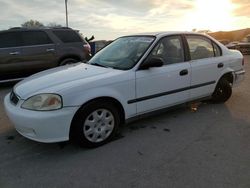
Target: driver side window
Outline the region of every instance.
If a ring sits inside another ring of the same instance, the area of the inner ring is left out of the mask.
[[[161,40],[155,47],[151,53],[150,57],[153,58],[161,58],[163,61],[165,66],[166,65],[176,63],[184,62],[184,53],[183,48],[182,41],[180,36],[169,36],[171,37],[166,37],[162,39]]]

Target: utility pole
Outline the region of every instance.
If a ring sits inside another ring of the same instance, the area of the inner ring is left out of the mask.
[[[68,0],[65,0],[65,4],[66,14],[66,27],[68,27],[68,11],[67,4]]]

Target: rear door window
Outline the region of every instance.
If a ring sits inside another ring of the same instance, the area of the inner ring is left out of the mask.
[[[69,30],[55,30],[57,31],[53,31],[53,32],[62,42],[67,43],[79,42],[83,42],[83,40],[75,31]]]
[[[21,46],[21,33],[19,32],[7,32],[5,33],[1,33],[0,36],[0,48],[4,48],[17,47]]]
[[[218,57],[222,55],[222,54],[221,50],[219,46],[213,42],[214,52],[215,57]]]
[[[214,48],[212,44],[211,40],[201,36],[186,36],[187,42],[188,42],[189,50],[191,58],[191,60],[195,60],[200,59],[214,57],[215,55]]]
[[[49,44],[54,43],[52,41],[44,31],[24,31],[26,32],[22,32],[23,46],[26,46],[39,45]]]

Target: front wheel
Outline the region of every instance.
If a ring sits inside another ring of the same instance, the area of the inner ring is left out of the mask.
[[[225,102],[231,97],[232,93],[232,89],[231,85],[226,79],[222,78],[218,83],[213,94],[212,95],[212,102],[217,103],[223,103]]]
[[[75,117],[72,125],[71,134],[71,138],[76,141],[82,146],[89,147],[97,147],[102,145],[110,141],[114,137],[118,130],[120,123],[120,116],[116,107],[112,103],[101,101],[97,102],[92,102],[88,104],[79,110]]]

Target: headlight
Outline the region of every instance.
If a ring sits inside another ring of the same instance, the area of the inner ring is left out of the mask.
[[[56,110],[62,108],[62,100],[61,96],[60,96],[56,94],[40,94],[31,97],[25,101],[24,102],[21,106],[22,108],[32,110],[41,111],[45,111]]]

